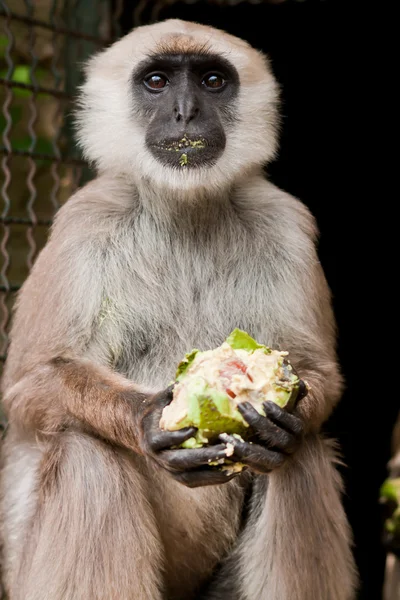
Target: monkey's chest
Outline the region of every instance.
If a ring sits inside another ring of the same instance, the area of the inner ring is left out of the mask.
[[[116,365],[117,370],[140,383],[164,386],[172,379],[177,365],[186,353],[195,348],[206,350],[220,345],[234,328],[239,327],[255,335],[261,331],[261,312],[259,319],[249,312],[247,302],[228,302],[226,297],[208,294],[203,299],[199,291],[199,297],[190,303],[180,304],[178,300],[174,307],[160,313],[155,309],[146,311],[145,318],[140,319],[139,326],[126,322],[123,349],[118,358]]]
[[[272,331],[268,330],[268,311],[274,311],[270,301],[267,308],[265,300],[268,295],[268,279],[264,269],[255,268],[251,261],[234,263],[227,261],[218,262],[207,260],[182,267],[178,262],[173,270],[161,265],[156,269],[150,264],[151,269],[141,277],[133,277],[130,282],[125,277],[125,285],[120,287],[118,298],[110,290],[112,312],[103,322],[103,330],[107,339],[114,368],[136,382],[161,388],[167,385],[174,377],[177,364],[187,352],[194,348],[205,350],[218,346],[233,329],[237,327],[245,330],[262,341],[272,344]]]

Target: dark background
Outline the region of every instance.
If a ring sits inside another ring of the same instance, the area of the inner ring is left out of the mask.
[[[385,369],[385,356],[377,357],[375,351],[389,343],[385,336],[392,319],[386,301],[388,295],[387,276],[382,274],[387,266],[387,257],[382,250],[382,243],[387,231],[387,223],[381,223],[387,200],[385,196],[373,197],[374,178],[379,177],[378,151],[373,150],[372,134],[377,107],[374,94],[379,84],[379,52],[381,45],[374,36],[363,36],[365,7],[354,14],[350,13],[351,2],[341,4],[327,0],[308,0],[304,2],[289,2],[277,5],[243,3],[224,7],[201,1],[190,5],[180,2],[161,10],[157,19],[176,17],[217,26],[243,38],[269,54],[275,74],[282,87],[282,131],[280,156],[268,169],[271,179],[279,186],[301,199],[315,215],[321,232],[319,254],[332,291],[339,332],[339,358],[347,385],[343,398],[326,428],[327,432],[339,439],[346,467],[341,470],[345,480],[345,506],[354,533],[356,558],[362,582],[359,599],[378,600],[381,596],[385,556],[381,541],[382,521],[378,502],[379,488],[387,473],[386,464],[390,456],[390,440],[399,405],[396,395],[385,394],[385,377],[380,368]],[[120,20],[124,34],[133,26],[131,4],[127,7]],[[143,10],[142,25],[152,17]],[[377,3],[374,18],[379,19],[379,7]]]

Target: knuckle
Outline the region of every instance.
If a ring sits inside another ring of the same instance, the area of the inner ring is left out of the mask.
[[[255,415],[251,415],[251,418],[248,419],[249,424],[258,430],[265,430],[268,424],[268,420],[264,417],[258,413]]]
[[[145,454],[152,454],[155,452],[156,448],[156,444],[154,438],[147,433],[149,432],[143,431],[140,437],[140,446]]]
[[[198,487],[202,484],[200,480],[193,477],[188,473],[181,473],[183,474],[176,475],[175,478],[178,482],[186,486],[186,487],[193,488]]]
[[[281,430],[281,431],[278,436],[279,446],[284,449],[290,449],[293,445],[295,441],[295,440],[294,436],[285,431]]]
[[[237,442],[234,437],[233,440],[232,444],[234,447],[234,455],[237,457],[241,457],[245,456],[249,454],[249,452],[248,448],[249,444],[238,442]]]
[[[166,453],[163,453],[163,458],[162,456],[163,461],[167,466],[168,464],[168,468],[174,471],[179,471],[183,468],[182,463],[183,462],[181,457],[179,456],[177,452],[170,451],[172,452],[167,451]]]
[[[270,461],[272,466],[275,468],[280,466],[285,462],[286,458],[282,453],[274,452],[271,457]]]
[[[147,411],[142,417],[140,423],[140,427],[144,435],[147,435],[152,425],[151,420],[151,416]]]
[[[298,417],[293,417],[293,431],[296,436],[301,437],[304,433],[305,428],[302,419]]]
[[[268,448],[273,447],[276,442],[276,436],[273,435],[269,432],[260,432],[260,439],[265,447]]]
[[[162,450],[157,452],[153,452],[152,457],[161,467],[167,470],[173,470],[173,466],[171,463],[171,458],[170,454],[168,450]]]
[[[147,447],[152,450],[154,450],[159,446],[160,442],[159,436],[150,433],[145,431],[144,434],[144,442]]]
[[[155,456],[159,451],[157,444],[156,445],[153,441],[151,442],[146,442],[144,445],[145,452],[153,456]]]
[[[283,450],[287,455],[291,455],[295,453],[297,450],[299,446],[299,444],[298,440],[293,440],[289,445],[285,446]]]
[[[276,445],[281,446],[286,444],[287,440],[287,432],[286,432],[275,425],[269,422],[267,427],[261,432],[260,431],[260,436],[267,446],[267,447],[271,447]]]

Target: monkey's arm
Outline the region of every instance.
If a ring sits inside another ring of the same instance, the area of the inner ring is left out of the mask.
[[[293,415],[271,402],[263,403],[265,416],[261,415],[248,403],[239,404],[238,409],[250,427],[253,435],[247,442],[225,434],[219,436],[221,440],[230,444],[234,450],[231,459],[244,464],[257,474],[268,474],[286,463],[290,466],[292,456],[296,454],[304,441],[310,438],[311,434],[316,434],[331,412],[339,397],[342,384],[335,353],[335,335],[333,315],[330,303],[329,291],[320,265],[314,254],[305,274],[300,269],[293,272],[290,278],[276,291],[276,295],[285,300],[282,306],[277,306],[273,315],[276,329],[275,335],[281,349],[289,350],[290,359],[303,385]],[[305,390],[304,381],[308,382],[309,390]],[[294,282],[295,289],[291,291],[291,281]],[[282,271],[285,266],[282,261]]]
[[[226,447],[225,443],[197,450],[170,450],[171,446],[177,446],[195,434],[196,428],[190,427],[175,431],[162,431],[158,425],[163,408],[172,400],[172,389],[168,388],[156,395],[143,392],[130,381],[106,368],[84,359],[59,358],[38,366],[28,373],[6,392],[4,400],[11,421],[24,429],[44,433],[56,433],[69,427],[78,427],[118,445],[143,454],[149,454],[178,481],[185,482],[194,480],[197,485],[214,485],[229,481],[234,475],[228,477],[217,470],[207,469],[208,461],[225,457]]]
[[[336,467],[338,461],[334,446],[320,437],[319,430],[340,397],[342,384],[335,353],[335,326],[328,287],[311,240],[303,235],[296,222],[290,224],[291,238],[285,240],[286,262],[281,259],[276,287],[273,292],[276,302],[271,317],[280,347],[289,351],[290,359],[300,377],[310,384],[310,392],[299,403],[293,415],[302,420],[304,435],[302,442],[292,455],[268,475],[255,475],[248,519],[235,549],[222,566],[220,571],[202,598],[209,600],[333,600],[354,600],[357,576],[351,549],[351,533],[341,501],[342,481]],[[263,439],[259,436],[258,443],[270,448],[278,445],[271,437]],[[232,440],[238,461],[247,450]],[[276,429],[276,441],[285,429],[283,421]],[[252,471],[263,471],[250,465]]]
[[[154,394],[154,390],[143,390],[107,366],[109,347],[101,323],[107,289],[106,282],[111,273],[112,284],[117,286],[120,273],[112,263],[112,239],[118,237],[113,229],[116,220],[109,215],[98,216],[102,209],[97,196],[95,207],[89,190],[84,188],[59,211],[49,241],[37,260],[17,299],[9,351],[2,382],[3,401],[10,424],[28,431],[54,433],[67,428],[79,428],[104,438],[113,443],[138,451],[141,432],[141,418]],[[106,198],[104,204],[107,211],[110,199]]]
[[[13,386],[5,390],[4,403],[10,422],[28,431],[37,431],[43,433],[56,433],[67,428],[79,428],[103,438],[117,445],[142,453],[140,442],[141,436],[141,417],[151,404],[152,394],[146,393],[126,379],[107,368],[81,358],[69,358],[59,357],[38,365],[16,382]],[[192,435],[194,430],[184,430],[166,440],[171,444],[178,444]]]

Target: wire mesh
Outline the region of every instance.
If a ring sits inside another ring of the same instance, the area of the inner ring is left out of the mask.
[[[71,109],[77,87],[81,80],[82,64],[88,56],[110,42],[118,33],[118,22],[123,0],[116,2],[114,9],[108,0],[12,0],[8,1],[0,0],[0,197],[0,370],[7,354],[9,330],[15,294],[20,288],[41,249],[47,241],[48,232],[55,213],[74,191],[90,174],[74,143]]]

